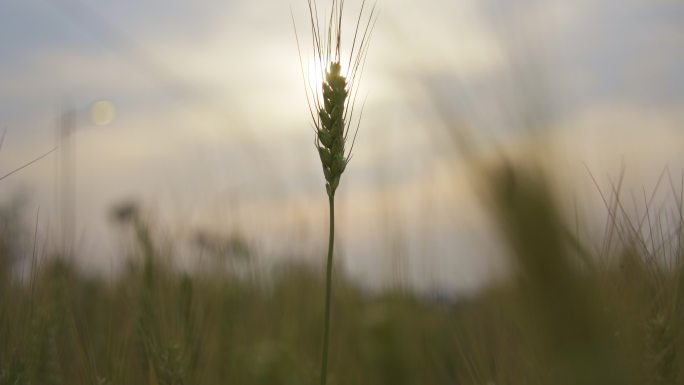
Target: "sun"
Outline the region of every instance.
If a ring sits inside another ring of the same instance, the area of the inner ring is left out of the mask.
[[[330,63],[323,63],[317,58],[312,58],[307,61],[304,71],[306,75],[306,79],[305,79],[307,87],[309,87],[308,92],[314,99],[322,100],[322,86],[325,79],[325,73]],[[341,59],[340,63],[343,75],[347,76],[348,63]]]
[[[324,80],[324,68],[321,62],[316,58],[309,60],[305,69],[307,86],[309,87],[309,91],[320,95],[322,89],[322,85]]]

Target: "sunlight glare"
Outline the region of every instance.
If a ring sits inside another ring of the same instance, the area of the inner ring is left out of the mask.
[[[324,80],[325,72],[329,65],[322,65],[320,60],[313,58],[307,62],[307,67],[304,69],[306,74],[308,90],[309,94],[320,99],[322,98],[322,85]],[[348,75],[348,63],[342,59],[341,64],[342,74],[346,76]]]

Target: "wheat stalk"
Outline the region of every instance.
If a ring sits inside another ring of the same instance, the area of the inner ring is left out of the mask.
[[[312,45],[315,57],[323,75],[320,93],[307,84],[296,27],[293,19],[302,75],[306,92],[306,98],[313,125],[315,136],[315,146],[321,161],[329,203],[329,238],[326,265],[326,285],[320,384],[325,385],[327,380],[328,342],[330,324],[333,254],[335,227],[335,206],[334,197],[342,176],[351,158],[353,147],[363,112],[363,105],[357,119],[355,119],[354,108],[357,95],[358,84],[362,75],[371,34],[377,20],[375,3],[366,13],[366,0],[363,1],[357,18],[347,64],[347,71],[343,75],[341,56],[342,28],[342,17],[344,9],[344,0],[332,0],[330,12],[320,17],[316,0],[307,0],[310,22]],[[350,138],[350,129],[356,121],[352,137],[348,151],[345,146]]]

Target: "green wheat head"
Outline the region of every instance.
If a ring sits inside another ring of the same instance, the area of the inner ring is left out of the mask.
[[[357,87],[361,77],[369,44],[369,39],[377,19],[375,5],[366,13],[366,0],[362,2],[356,23],[347,62],[348,72],[343,74],[341,49],[342,35],[342,16],[344,9],[344,0],[333,0],[330,12],[319,15],[318,6],[315,0],[308,0],[308,4],[311,28],[313,54],[320,67],[320,72],[324,74],[321,80],[321,92],[308,85],[295,24],[295,35],[297,42],[307,101],[315,134],[315,145],[321,160],[328,195],[332,197],[339,185],[340,179],[351,157],[351,153],[363,110],[356,118],[354,108],[357,95]],[[351,145],[346,149],[347,140],[351,138]],[[350,138],[352,122],[356,123]]]
[[[341,75],[341,67],[339,62],[332,62],[326,74],[325,81],[322,86],[324,106],[318,110],[319,122],[316,134],[316,143],[320,157],[326,182],[326,190],[329,195],[334,195],[342,174],[349,160],[349,155],[345,155],[345,138],[344,131],[345,123],[344,116],[345,104],[348,94],[346,78]]]
[[[342,24],[342,17],[344,9],[344,0],[332,0],[331,10],[320,17],[316,0],[308,0],[312,42],[314,54],[323,75],[320,93],[307,84],[299,42],[293,16],[293,21],[307,101],[315,135],[315,145],[320,158],[326,183],[326,189],[329,200],[329,238],[326,265],[326,279],[320,385],[326,385],[331,306],[332,277],[335,213],[334,197],[342,175],[351,158],[351,154],[363,111],[359,114],[349,150],[345,149],[350,131],[351,123],[354,119],[354,103],[358,94],[356,87],[363,71],[370,35],[377,19],[375,15],[375,5],[371,8],[369,16],[364,13],[365,0],[361,4],[348,57],[347,73],[343,74],[341,58]],[[366,16],[365,28],[361,28],[361,22]],[[322,26],[318,20],[324,21]]]

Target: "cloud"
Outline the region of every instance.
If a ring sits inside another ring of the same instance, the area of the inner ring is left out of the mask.
[[[456,275],[470,286],[489,273],[474,243],[487,237],[466,174],[471,170],[452,153],[455,146],[434,104],[437,97],[480,136],[482,162],[496,161],[502,148],[512,156],[541,152],[554,152],[557,174],[569,191],[581,182],[589,189],[582,162],[601,173],[614,170],[624,155],[634,173],[647,180],[664,163],[681,164],[677,123],[681,122],[682,96],[681,17],[662,4],[651,8],[637,2],[495,1],[496,15],[474,1],[451,2],[398,0],[384,5],[372,40],[361,95],[370,92],[352,164],[342,184],[343,242],[348,248],[348,268],[370,277],[383,267],[374,254],[388,245],[376,235],[383,229],[383,199],[392,200],[396,235],[404,241],[414,267],[428,259],[444,283]],[[8,140],[0,155],[2,168],[9,168],[52,146],[59,105],[64,101],[82,112],[102,97],[115,103],[118,113],[111,126],[95,128],[82,121],[75,137],[82,222],[106,228],[105,213],[112,201],[130,196],[139,197],[179,222],[195,211],[192,223],[225,220],[215,203],[238,195],[247,228],[266,243],[278,235],[295,246],[299,212],[311,238],[317,238],[325,205],[319,165],[313,146],[288,4],[276,1],[165,2],[161,13],[158,1],[83,3],[99,15],[94,18],[77,6],[60,11],[42,2],[11,1],[0,4],[0,57],[0,127],[9,126]],[[59,159],[57,155],[3,183],[8,190],[20,184],[32,186],[41,207],[54,207],[55,179]],[[538,136],[527,135],[526,114],[537,112],[554,115]],[[293,7],[300,32],[306,27],[305,5]],[[540,105],[526,100],[535,85],[543,91]],[[420,242],[436,248],[421,250]]]

